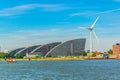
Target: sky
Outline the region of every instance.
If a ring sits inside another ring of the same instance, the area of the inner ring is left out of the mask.
[[[96,51],[106,51],[113,48],[111,46],[117,43],[120,43],[120,0],[1,0],[0,5],[0,46],[2,51],[6,50],[10,50],[22,47],[26,47],[34,45],[51,43],[52,42],[57,42],[62,41],[62,42],[73,39],[80,38],[86,38],[87,40],[85,49],[88,50],[89,48],[89,31],[82,28],[80,27],[88,28],[86,27],[91,27],[91,26],[97,17],[99,16],[99,19],[95,25],[94,28],[99,40],[96,40],[96,39],[93,34],[93,50]]]

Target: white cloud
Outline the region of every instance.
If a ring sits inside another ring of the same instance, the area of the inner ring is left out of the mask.
[[[70,17],[79,16],[86,15],[90,15],[94,13],[97,13],[95,12],[86,11],[84,12],[73,13],[69,15]]]
[[[70,14],[69,17],[79,16],[88,15],[86,16],[97,15],[109,13],[120,11],[120,8],[117,9],[115,9],[103,11],[100,12],[96,11],[87,11],[75,13]]]
[[[67,30],[63,29],[49,29],[47,30],[20,30],[12,33],[4,34],[0,34],[1,39],[0,40],[0,41],[4,40],[3,41],[5,40],[14,41],[14,42],[19,41],[21,42],[31,40],[29,41],[34,40],[38,39],[36,40],[42,39],[40,40],[45,39],[54,39],[52,38],[56,39],[54,38],[59,39],[62,37],[63,39],[65,36],[66,40],[69,36],[71,37],[75,37],[76,35],[76,37],[80,34],[84,34],[81,32],[79,32],[79,29],[65,29]]]
[[[43,36],[49,36],[55,34],[60,30],[56,29],[49,29],[47,30],[22,30],[16,31],[20,34],[25,34],[31,36],[40,36],[38,37]]]
[[[5,8],[1,10],[0,11],[0,16],[12,16],[25,13],[30,10],[35,9],[41,9],[43,11],[61,11],[67,9],[68,9],[70,8],[60,4],[27,4],[25,5],[16,6],[9,8]]]
[[[113,12],[120,11],[120,8],[117,9],[109,10],[101,12],[96,13],[96,14],[100,14],[109,13]]]

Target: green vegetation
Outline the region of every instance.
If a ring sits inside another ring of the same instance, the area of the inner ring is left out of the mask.
[[[16,55],[16,57],[14,55],[14,53],[8,53],[0,52],[0,58],[6,58],[4,57],[8,58],[19,58],[19,59],[25,57],[23,55],[19,53],[19,54]]]
[[[0,58],[5,58],[6,54],[1,52],[0,53]]]
[[[87,56],[87,52],[85,51],[84,50],[83,56]]]
[[[14,58],[14,56],[15,58],[14,53],[7,53],[5,57],[9,58],[8,57]]]
[[[108,52],[108,54],[113,54],[113,50],[111,49],[109,49]]]
[[[20,59],[24,57],[25,56],[20,53],[19,52],[16,56],[16,58]]]
[[[96,55],[96,53],[94,51],[92,54],[92,57],[95,57]]]
[[[42,58],[44,56],[38,55],[36,55],[36,58]]]

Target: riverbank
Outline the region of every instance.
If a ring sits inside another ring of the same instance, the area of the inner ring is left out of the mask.
[[[84,60],[86,58],[82,57],[49,57],[43,58],[45,57],[41,58],[25,58],[19,59],[15,59],[16,61],[23,60]],[[0,60],[4,60],[6,59],[0,58]]]
[[[80,57],[82,58],[75,58],[77,57],[71,58],[50,58],[46,57],[48,58],[30,58],[18,59],[15,60],[84,60],[84,58]]]
[[[19,59],[15,59],[16,61],[25,60],[30,60],[28,61],[33,60],[106,60],[113,59],[120,60],[120,58],[107,58],[109,59],[105,58],[103,58],[99,57],[101,58],[91,57],[48,57],[44,58],[27,58]],[[0,59],[1,60],[6,60],[2,58],[3,59]]]

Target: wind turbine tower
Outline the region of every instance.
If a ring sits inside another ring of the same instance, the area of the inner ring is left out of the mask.
[[[99,18],[99,16],[98,16],[90,28],[85,28],[90,31],[90,53],[94,52],[93,51],[93,42],[92,35],[94,32],[94,34],[97,40],[96,32],[95,34],[94,27],[96,23]]]

